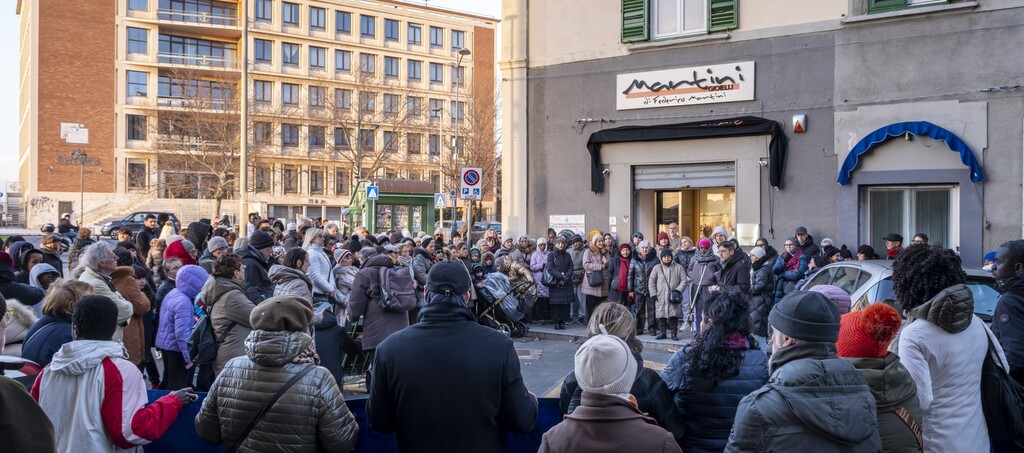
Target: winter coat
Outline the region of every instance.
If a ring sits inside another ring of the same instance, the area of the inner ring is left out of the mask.
[[[337,303],[342,307],[347,307],[349,302],[350,295],[354,278],[359,269],[353,265],[348,266],[336,265],[333,270],[335,284],[339,292],[340,298]]]
[[[213,277],[212,286],[205,296],[206,309],[211,319],[213,329],[220,344],[214,364],[215,375],[219,375],[229,360],[245,355],[244,343],[252,328],[250,321],[250,315],[255,306],[246,296],[246,290],[244,282],[222,277]]]
[[[26,305],[34,306],[40,303],[45,296],[45,292],[39,288],[35,288],[30,285],[16,282],[14,272],[11,268],[5,265],[0,265],[0,295],[7,299],[16,299]]]
[[[661,375],[672,394],[674,405],[684,425],[684,435],[678,442],[686,452],[722,451],[726,446],[740,400],[747,395],[763,386],[768,380],[768,359],[764,352],[758,350],[756,342],[746,341],[737,375],[720,381],[715,381],[691,366],[692,347],[688,346],[674,354]]]
[[[751,284],[750,277],[750,266],[748,260],[749,258],[743,252],[735,251],[729,259],[722,263],[722,267],[717,276],[717,283],[721,290],[726,291],[737,291],[744,296],[748,296],[750,291]]]
[[[538,453],[585,452],[681,452],[672,434],[657,425],[654,419],[646,416],[629,402],[616,396],[585,392],[582,396],[582,405],[575,411],[545,433],[542,438]]]
[[[244,276],[244,280],[248,288],[247,295],[250,301],[257,304],[270,297],[274,294],[274,284],[270,279],[268,274],[271,264],[267,259],[263,257],[262,253],[251,245],[247,245],[241,249],[234,252],[242,257],[245,268]]]
[[[26,333],[20,357],[30,360],[44,367],[50,363],[54,354],[60,349],[62,345],[73,341],[71,317],[57,317],[44,315]]]
[[[51,265],[44,263],[39,263],[33,266],[29,274],[29,286],[39,289],[45,292],[42,285],[38,280],[41,275],[49,273],[59,273]],[[41,305],[36,307],[41,309]]]
[[[150,241],[159,236],[159,230],[155,229],[150,229],[143,226],[136,235],[135,239],[135,243],[140,256],[148,256],[151,248]],[[198,247],[200,243],[195,243]]]
[[[582,284],[584,277],[583,260],[583,256],[587,249],[587,246],[577,250],[570,245],[566,251],[572,259],[573,265],[573,274],[572,281],[574,285],[578,285]]]
[[[710,297],[709,286],[716,284],[718,272],[721,270],[721,264],[719,259],[709,252],[705,254],[695,253],[693,258],[690,261],[690,267],[687,274],[689,284],[685,288],[692,304],[695,310],[699,309],[698,303]]]
[[[208,273],[212,274],[214,265],[216,260],[212,253],[210,249],[205,249],[198,259],[198,264],[205,269]],[[154,254],[150,254],[151,258]]]
[[[655,298],[656,318],[664,318],[679,317],[681,313],[681,304],[673,304],[669,302],[670,292],[676,290],[683,292],[686,290],[686,279],[682,266],[672,262],[667,266],[661,263],[652,270],[648,281],[648,286],[651,296]]]
[[[86,247],[95,243],[94,239],[88,239],[76,238],[68,250],[68,259],[69,269],[74,269],[78,267],[80,255]]]
[[[915,434],[896,411],[902,409],[909,413],[917,425],[921,426],[922,418],[915,384],[906,368],[902,365],[899,356],[890,352],[885,358],[844,358],[850,362],[863,374],[875,398],[880,439],[885,452],[900,452],[913,453],[921,451],[921,446]]]
[[[613,261],[606,252],[595,252],[593,248],[587,248],[583,255],[583,265],[585,273],[598,272],[602,273],[602,284],[599,286],[591,286],[586,275],[584,275],[581,288],[581,292],[586,295],[603,298],[607,297],[609,290],[611,277],[610,266]],[[608,258],[608,264],[603,263],[602,258]]]
[[[203,251],[206,249],[206,245],[213,232],[213,227],[208,221],[199,221],[190,223],[186,230],[185,238],[193,243],[199,251]]]
[[[648,286],[650,275],[653,269],[660,264],[660,260],[655,256],[653,252],[649,252],[644,258],[638,252],[630,263],[629,276],[630,283],[629,290],[643,296],[650,296],[650,290]]]
[[[573,264],[571,255],[566,251],[560,251],[556,248],[547,254],[546,271],[559,280],[562,284],[547,288],[549,293],[549,304],[556,305],[570,305],[576,301],[576,297],[574,287],[572,282],[573,270]]]
[[[43,258],[43,262],[52,266],[61,274],[61,277],[64,277],[64,263],[58,254],[45,247],[39,249],[42,254]]]
[[[130,266],[120,266],[111,274],[112,282],[118,293],[131,303],[133,310],[129,324],[124,329],[123,340],[129,361],[136,365],[141,364],[145,358],[145,352],[146,336],[144,326],[143,317],[151,311],[151,302],[146,294],[139,288],[134,276],[134,269]]]
[[[293,359],[312,344],[312,338],[302,332],[253,330],[245,340],[245,355],[231,360],[225,365],[206,398],[194,423],[198,437],[217,446],[225,441],[236,442],[251,419],[292,377],[307,367],[314,367],[278,400],[238,447],[242,451],[311,452],[323,451],[348,452],[354,447],[358,437],[358,424],[348,408],[337,383],[325,368],[305,363],[292,363]]]
[[[966,285],[958,284],[945,289],[927,302],[912,310],[909,324],[901,331],[897,346],[900,359],[916,385],[922,416],[922,434],[925,452],[950,451],[988,451],[989,438],[984,419],[981,402],[981,368],[988,350],[988,336],[983,322],[973,314],[974,303],[972,292]]]
[[[5,376],[0,376],[0,401],[3,401],[5,410],[0,411],[0,450],[8,452],[51,452],[56,451],[56,440],[53,426],[46,413],[41,409],[22,383]],[[8,410],[12,408],[17,408],[17,410]]]
[[[528,249],[524,250],[517,246],[509,253],[509,257],[516,262],[525,266],[530,266],[532,262],[532,255],[537,252],[531,253]]]
[[[183,406],[175,395],[165,395],[149,404],[146,383],[136,365],[122,358],[122,344],[112,341],[76,340],[63,345],[51,362],[36,379],[31,394],[52,422],[57,438],[57,451],[108,452],[131,451],[135,446],[147,444],[161,437],[173,423]]]
[[[313,297],[312,288],[313,285],[309,277],[300,270],[277,264],[273,264],[270,268],[268,275],[274,286],[273,296],[286,295],[294,295],[304,298],[312,304]]]
[[[196,260],[186,251],[181,240],[177,240],[169,244],[165,250],[163,260],[166,261],[175,258],[181,260],[182,265],[193,265],[197,264]]]
[[[532,273],[533,279],[536,283],[537,297],[549,297],[549,288],[540,283],[542,280],[544,269],[548,261],[548,256],[551,252],[542,252],[539,248],[529,255],[529,266]]]
[[[428,273],[433,263],[433,258],[428,251],[421,247],[416,247],[413,251],[413,262],[411,270],[414,278],[417,290],[416,292],[419,305],[422,306],[424,297],[423,290],[426,286]]]
[[[807,270],[809,255],[804,255],[801,251],[793,254],[785,253],[779,256],[773,266],[772,272],[776,277],[775,298],[774,303],[778,303],[787,294],[795,290],[797,282],[804,278]]]
[[[15,299],[6,300],[6,307],[4,311],[0,313],[0,325],[4,325],[5,328],[0,330],[3,334],[4,347],[0,348],[4,355],[17,356],[21,356],[23,347],[23,343],[28,337],[28,333],[38,321],[38,317],[32,309],[32,307],[25,306]]]
[[[753,336],[768,337],[768,323],[767,319],[774,301],[774,277],[771,266],[772,262],[767,255],[752,264],[752,272],[749,309],[750,309],[750,331]]]
[[[307,274],[313,286],[313,294],[326,297],[330,300],[337,300],[340,296],[333,280],[332,263],[325,253],[322,245],[311,243],[308,249],[309,263]]]
[[[693,258],[697,251],[696,247],[692,247],[687,250],[679,249],[674,258],[674,260],[688,270],[690,269],[690,264]]]
[[[534,281],[533,275],[530,271],[529,268],[511,260],[503,260],[496,266],[496,272],[500,272],[508,277],[513,288],[519,288],[516,292],[517,296],[526,293],[535,294],[538,283]],[[518,286],[523,283],[530,283],[527,285]]]
[[[191,364],[191,359],[188,353],[187,342],[194,324],[192,302],[200,292],[208,276],[201,267],[193,265],[181,267],[176,278],[176,287],[168,293],[160,307],[159,323],[155,343],[158,348],[182,353],[186,364]]]
[[[771,374],[769,382],[759,389],[742,398],[738,405],[732,431],[725,452],[788,452],[793,451],[816,452],[880,452],[882,448],[877,425],[876,406],[871,392],[862,375],[848,362],[836,356],[835,343],[808,342],[774,351],[769,366]]]
[[[992,317],[991,330],[1002,346],[1009,365],[1010,374],[1019,382],[1024,382],[1024,273],[1019,273],[1006,281],[1002,286],[1004,293],[1000,296]]]
[[[390,257],[383,255],[377,255],[369,259],[356,275],[353,282],[352,291],[349,296],[349,303],[348,320],[355,323],[362,315],[363,319],[362,346],[364,351],[374,350],[388,336],[409,326],[409,315],[405,312],[386,312],[381,308],[379,298],[379,290],[374,288],[381,283],[379,273],[381,268],[393,268],[394,264]]]
[[[112,340],[120,343],[123,339],[123,330],[128,324],[135,311],[133,304],[117,293],[113,284],[109,278],[100,274],[91,268],[85,268],[79,278],[80,281],[90,284],[93,288],[93,295],[105,296],[113,300],[118,308],[117,326]]]
[[[282,244],[286,251],[297,247],[301,247],[303,242],[303,238],[295,231],[289,231],[283,238]]]
[[[807,256],[809,260],[813,256],[819,255],[821,251],[819,247],[812,236],[808,235],[804,243],[797,243],[797,248],[799,248],[804,256]]]
[[[382,432],[397,432],[398,448],[404,452],[429,451],[462,452],[506,452],[507,432],[526,433],[532,431],[538,416],[537,400],[527,392],[513,341],[496,330],[480,325],[468,308],[436,301],[421,308],[418,323],[392,335],[379,346],[374,360],[371,386],[367,404],[367,417],[373,429]]]
[[[684,427],[683,422],[672,403],[672,395],[669,388],[656,371],[643,366],[643,359],[641,355],[633,354],[634,359],[637,363],[637,374],[629,393],[636,399],[638,408],[643,414],[653,419],[657,425],[670,432],[677,441],[681,439],[684,434]],[[559,406],[563,415],[571,414],[580,406],[583,392],[579,385],[574,371],[570,371],[564,378],[559,397]]]

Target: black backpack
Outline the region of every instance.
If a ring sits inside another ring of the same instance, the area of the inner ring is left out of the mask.
[[[194,325],[191,331],[187,344],[189,355],[193,364],[202,366],[211,364],[215,361],[219,347],[225,336],[232,330],[236,323],[232,322],[220,332],[219,337],[215,334],[211,319],[213,307],[211,307],[209,313],[201,317]]]
[[[382,310],[386,312],[407,312],[417,307],[417,299],[410,265],[396,268],[380,267],[379,272],[379,282],[377,288],[378,301]]]

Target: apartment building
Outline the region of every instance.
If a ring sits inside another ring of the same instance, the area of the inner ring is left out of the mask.
[[[567,216],[584,217],[586,229],[609,231],[623,238],[638,230],[649,237],[676,221],[682,233],[696,239],[722,224],[745,246],[764,236],[777,246],[799,226],[806,226],[817,240],[827,236],[854,249],[864,243],[884,251],[882,237],[896,231],[909,241],[918,231],[960,252],[965,263],[980,265],[984,252],[1022,234],[1022,119],[1024,115],[1021,64],[1024,59],[1024,6],[1017,0],[585,0],[548,1],[512,0],[504,2],[502,31],[503,205],[507,230],[540,232]]]
[[[495,19],[393,0],[247,0],[248,21],[243,18],[243,2],[210,0],[120,0],[109,2],[58,0],[18,0],[17,9],[22,24],[20,173],[30,225],[55,220],[60,212],[75,212],[90,224],[126,211],[146,209],[173,210],[186,219],[215,216],[215,198],[224,198],[219,211],[237,213],[241,111],[246,105],[250,161],[247,182],[250,210],[282,218],[305,216],[339,220],[363,181],[380,178],[427,181],[435,192],[452,187],[451,168],[475,133],[469,113],[493,111]],[[391,226],[420,230],[433,217],[432,206],[391,206],[404,215],[387,219]]]

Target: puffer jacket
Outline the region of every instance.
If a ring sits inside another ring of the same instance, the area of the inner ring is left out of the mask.
[[[901,363],[899,356],[890,352],[885,358],[844,358],[850,362],[863,374],[875,398],[880,436],[884,451],[888,453],[906,452],[913,453],[922,451],[922,447],[913,431],[896,411],[904,410],[911,416],[917,425],[921,426],[921,413],[916,387],[908,371]]]
[[[207,311],[211,317],[212,326],[217,335],[217,339],[221,342],[214,364],[215,374],[219,374],[227,362],[236,357],[244,356],[244,341],[252,330],[250,319],[251,312],[256,306],[246,297],[246,290],[244,282],[222,277],[214,277],[209,291],[205,294],[207,307]]]
[[[655,267],[660,264],[660,260],[656,257],[653,252],[649,252],[645,257],[637,253],[631,262],[629,270],[630,290],[640,295],[649,296],[650,292],[648,285],[651,272]]]
[[[1018,271],[1014,276],[1004,282],[1002,286],[1003,293],[1000,297],[994,311],[992,318],[991,330],[1002,346],[1009,366],[1010,374],[1019,382],[1024,382],[1024,271]]]
[[[541,251],[539,248],[528,256],[529,265],[534,281],[538,283],[536,286],[537,296],[540,297],[549,297],[549,292],[548,288],[542,284],[539,284],[542,280],[544,269],[547,264],[549,252],[545,251]]]
[[[698,250],[696,248],[691,246],[691,248],[686,250],[680,249],[677,252],[674,258],[675,261],[684,267],[684,269],[690,269],[690,263]]]
[[[588,248],[584,247],[578,250],[570,246],[567,250],[572,260],[573,266],[573,272],[572,281],[574,285],[578,285],[582,284],[584,278],[583,259],[583,255]]]
[[[186,364],[191,364],[191,359],[188,353],[187,342],[194,324],[194,311],[192,302],[201,291],[208,277],[204,269],[196,265],[186,265],[181,268],[176,277],[176,287],[170,291],[164,299],[160,309],[159,324],[155,343],[158,348],[182,353]]]
[[[245,356],[234,358],[226,364],[210,391],[195,419],[196,432],[202,439],[215,445],[223,444],[225,440],[236,442],[251,419],[291,377],[313,364],[291,362],[312,343],[311,337],[303,332],[278,332],[253,330],[245,340]],[[358,427],[335,380],[325,368],[316,366],[281,397],[238,447],[239,452],[273,451],[282,452],[316,452],[320,451],[349,452],[357,441]]]
[[[764,352],[757,349],[757,344],[748,339],[742,344],[737,344],[737,349],[743,349],[738,375],[716,382],[692,367],[692,347],[687,347],[674,353],[661,375],[673,396],[674,404],[684,424],[684,435],[678,442],[686,452],[722,451],[726,446],[740,400],[750,393],[762,387],[768,381],[768,359]]]
[[[787,294],[795,290],[797,282],[804,278],[807,270],[809,257],[800,251],[793,254],[785,253],[779,256],[773,266],[773,274],[776,275],[775,303],[778,303]],[[797,251],[802,250],[797,247]]]
[[[127,326],[134,311],[132,304],[118,293],[116,291],[109,277],[104,276],[90,268],[85,268],[79,278],[79,280],[90,284],[93,288],[93,294],[110,298],[114,301],[118,308],[117,326],[112,340],[118,342],[123,341],[123,328]]]
[[[286,295],[293,295],[305,298],[312,304],[313,296],[313,283],[307,275],[296,269],[290,268],[286,266],[276,264],[271,266],[268,274],[274,285],[273,296]]]
[[[143,317],[149,313],[151,308],[151,302],[145,293],[139,288],[134,276],[134,269],[130,266],[120,266],[111,274],[112,282],[119,294],[131,303],[133,311],[129,324],[123,329],[124,335],[123,340],[128,356],[128,360],[137,366],[144,361],[146,340]]]
[[[45,292],[41,288],[36,288],[29,284],[17,283],[14,271],[6,265],[0,265],[0,295],[7,299],[16,299],[20,301],[25,305],[34,306],[39,304],[45,296]]]
[[[637,364],[637,374],[630,391],[636,400],[639,410],[656,421],[659,426],[672,433],[677,442],[682,438],[685,432],[683,421],[672,404],[672,395],[669,388],[656,371],[643,366],[643,357],[639,354],[632,354]],[[559,406],[563,415],[571,414],[580,406],[583,390],[579,385],[574,371],[570,371],[564,378],[559,397]]]
[[[533,275],[528,268],[512,260],[505,259],[500,261],[496,266],[496,272],[500,272],[508,277],[513,288],[518,288],[518,294],[524,293],[536,294],[536,284],[534,280]],[[517,286],[527,281],[529,285]]]
[[[719,259],[709,251],[702,255],[698,249],[690,261],[690,267],[687,272],[688,282],[687,290],[696,310],[699,308],[698,301],[706,300],[710,295],[708,287],[717,283],[717,278],[718,272],[721,268],[721,264]]]
[[[651,272],[648,283],[648,287],[652,296],[656,298],[656,318],[664,318],[679,317],[681,313],[681,304],[673,304],[669,302],[670,292],[676,290],[682,292],[686,290],[686,280],[684,271],[681,266],[673,261],[668,266],[661,264],[655,267]]]
[[[313,294],[323,296],[336,301],[340,296],[333,280],[333,274],[331,270],[332,265],[322,246],[318,244],[310,244],[307,250],[309,257],[309,267],[307,271],[308,276],[313,286]]]
[[[725,291],[737,291],[744,296],[748,295],[751,287],[749,258],[742,252],[737,250],[724,262],[717,276],[717,282],[721,289]]]
[[[767,319],[774,300],[774,277],[771,266],[772,261],[767,254],[766,256],[751,264],[752,270],[750,297],[750,330],[752,335],[767,337],[768,333],[768,323]]]
[[[769,382],[759,389],[742,398],[738,405],[732,431],[725,452],[787,452],[794,451],[817,452],[878,452],[882,450],[878,429],[874,398],[862,375],[848,362],[836,356],[835,343],[808,342],[788,347],[774,352],[769,364],[771,375]]]

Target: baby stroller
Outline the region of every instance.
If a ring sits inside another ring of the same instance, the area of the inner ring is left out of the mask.
[[[494,328],[513,338],[520,338],[528,332],[528,327],[522,320],[526,312],[532,309],[526,297],[517,297],[516,295],[523,292],[530,283],[526,281],[513,287],[507,276],[500,273],[491,273],[484,280],[483,287],[477,291],[478,295],[477,309],[479,322],[483,325]]]

